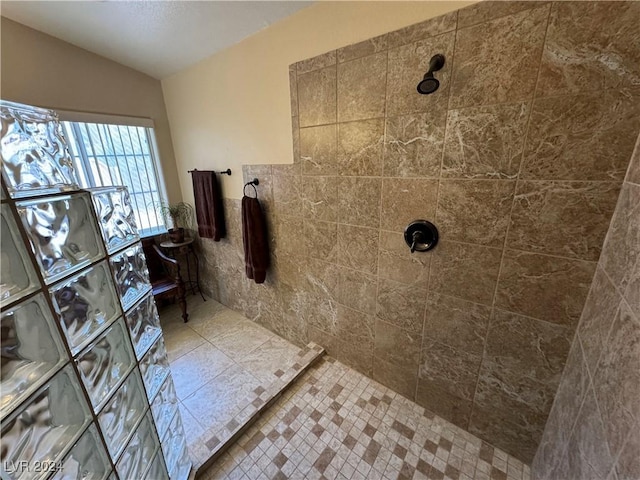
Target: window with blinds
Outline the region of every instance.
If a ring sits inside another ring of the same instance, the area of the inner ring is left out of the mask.
[[[167,231],[164,219],[157,209],[157,205],[166,199],[165,190],[158,164],[153,128],[149,127],[100,123],[91,123],[63,121],[63,126],[82,187],[94,187],[123,185],[128,187],[139,230],[142,236],[150,236]]]

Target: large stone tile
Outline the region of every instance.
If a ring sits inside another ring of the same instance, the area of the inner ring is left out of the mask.
[[[554,323],[575,326],[579,320],[595,270],[595,263],[514,251],[507,249],[504,254],[501,272],[496,293],[495,306],[513,312]]]
[[[384,138],[384,119],[374,119],[338,124],[338,148],[337,155],[338,171],[339,175],[356,176],[380,176],[382,171],[383,146]]]
[[[231,367],[235,362],[218,348],[207,342],[194,350],[184,355],[171,363],[171,369],[177,395],[179,399],[183,400],[200,388],[201,386],[210,381]]]
[[[640,185],[640,135],[638,135],[638,139],[631,159],[626,179],[627,182],[629,182]]]
[[[598,403],[602,417],[607,440],[612,452],[618,452],[622,447],[627,434],[632,426],[640,420],[640,322],[633,314],[625,302],[621,302],[620,307],[613,324],[605,347],[602,353],[593,381]]]
[[[377,277],[343,267],[339,267],[339,281],[338,300],[340,304],[368,314],[375,314],[376,308]]]
[[[448,390],[441,388],[430,381],[418,378],[416,397],[416,403],[433,412],[443,418],[464,429],[467,430],[472,408],[472,402],[468,400],[452,395]]]
[[[443,33],[455,30],[456,26],[457,12],[451,12],[446,14],[390,32],[388,35],[388,47],[393,48],[412,43],[431,37],[443,34]]]
[[[252,322],[248,322],[248,324],[229,333],[228,335],[211,337],[211,342],[228,356],[237,362],[241,360],[251,352],[260,347],[266,342],[276,336],[264,328],[257,325]]]
[[[428,381],[433,385],[442,389],[457,397],[470,401],[473,399],[478,379],[478,371],[482,357],[464,350],[459,350],[431,340],[427,336],[422,346],[419,375],[420,379]]]
[[[309,325],[312,325],[328,333],[335,334],[337,327],[337,302],[339,291],[339,268],[335,265],[317,260],[310,260],[307,268],[305,290],[306,294],[302,307],[303,313]]]
[[[338,180],[338,199],[339,197],[338,219],[339,223],[377,228],[379,227],[380,219],[381,179],[377,178],[357,177],[345,177]]]
[[[318,221],[314,219],[304,219],[304,241],[306,244],[306,252],[309,257],[333,263],[337,262],[338,256],[337,223]]]
[[[499,270],[502,250],[483,246],[442,241],[435,248],[431,266],[429,291],[462,298],[487,305],[491,305]]]
[[[354,59],[372,55],[372,54],[381,52],[387,49],[387,34],[383,34],[360,42],[343,47],[337,50],[337,58],[339,63],[346,62]]]
[[[309,72],[331,66],[336,64],[337,55],[335,50],[334,50],[297,62],[295,65],[298,75],[304,74]]]
[[[397,326],[377,318],[375,321],[375,333],[374,356],[378,358],[382,359],[386,362],[401,366],[409,370],[417,369],[420,361],[420,353],[422,337],[420,333],[409,332]]]
[[[513,368],[489,357],[485,357],[482,362],[474,403],[481,409],[488,411],[493,410],[510,415],[524,409],[538,413],[537,423],[541,433],[547,416],[551,408],[558,381],[545,383],[524,375],[518,368]]]
[[[560,464],[564,455],[575,421],[579,413],[581,405],[590,383],[590,378],[579,340],[575,340],[569,353],[561,381],[554,399],[553,406],[546,423],[543,435],[534,461],[532,465],[532,471],[536,472],[538,477],[550,480],[560,477],[551,474]]]
[[[522,101],[528,99],[534,90],[541,51],[542,51],[549,9],[549,4],[462,29],[457,32],[455,58],[452,79],[450,108]]]
[[[178,404],[184,431],[189,433],[189,438],[198,437],[206,432],[202,425],[189,411],[180,400]]]
[[[491,311],[491,307],[452,297],[431,293],[428,298],[425,317],[424,332],[425,336],[438,342],[477,355],[482,355],[484,348]]]
[[[303,127],[333,123],[336,123],[337,115],[336,96],[337,92],[336,83],[336,66],[332,66],[304,74],[299,74],[297,79],[298,89],[299,126]]]
[[[338,304],[338,360],[363,373],[369,376],[373,375],[373,353],[375,333],[375,318],[371,315],[367,315]]]
[[[620,195],[617,207],[608,232],[600,264],[620,291],[624,292],[633,274],[633,267],[640,258],[640,186],[629,183],[624,183]]]
[[[520,181],[516,192],[507,247],[526,251],[550,254],[586,260],[597,261],[600,255],[601,249],[619,193],[618,183],[608,182],[564,182],[542,181]]]
[[[337,68],[337,99],[338,121],[342,122],[383,117],[385,113],[385,84],[387,61],[387,51],[339,64]]]
[[[474,107],[448,111],[442,171],[443,177],[462,178],[512,179],[518,175],[521,162],[527,124],[530,110],[527,103]]]
[[[442,152],[445,134],[446,112],[443,108],[427,113],[413,114],[387,118],[386,123],[386,134],[384,158],[384,175],[394,177],[430,177],[437,178],[440,173]]]
[[[585,360],[590,372],[594,374],[602,351],[604,347],[612,324],[614,320],[622,298],[610,281],[600,266],[598,266],[594,275],[590,291],[583,310],[577,332],[584,350]]]
[[[575,467],[572,473],[578,478],[606,478],[613,465],[613,460],[608,448],[605,433],[606,426],[600,414],[597,402],[592,388],[589,387],[576,422],[569,445],[572,451],[568,455],[576,455],[578,462],[570,460],[570,464]]]
[[[409,399],[413,399],[415,395],[417,379],[417,366],[414,368],[409,368],[390,363],[383,359],[374,356],[373,363],[373,378],[377,381]]]
[[[540,2],[526,1],[495,1],[489,0],[473,4],[458,11],[458,28],[462,28],[477,24],[482,23],[498,18],[516,13],[533,8],[540,5]]]
[[[309,340],[323,347],[328,355],[335,357],[337,357],[339,350],[339,342],[337,338],[333,335],[313,326],[308,326],[308,334]]]
[[[504,451],[508,452],[526,464],[530,464],[537,450],[542,433],[546,416],[542,416],[524,406],[507,410],[502,410],[493,406],[487,409],[482,408],[474,404],[469,425],[468,431]],[[570,478],[566,476],[554,477],[554,480]]]
[[[298,117],[298,103],[297,80],[297,74],[295,65],[289,65],[289,81],[290,95],[291,113],[292,117]]]
[[[640,35],[637,26],[640,21],[640,5],[635,2],[570,2],[553,2],[541,65],[538,95],[555,95],[563,93],[590,91],[601,91],[606,88],[637,84],[640,73],[640,55],[637,49],[631,46],[640,44]]]
[[[640,452],[640,435],[636,434],[640,431],[640,423],[636,423],[636,425],[631,428],[632,433],[629,436],[625,446],[623,448],[618,457],[615,469],[618,479],[629,479],[640,478],[640,455],[637,454]]]
[[[403,234],[396,232],[391,232],[382,230],[380,233],[380,238],[378,262],[378,274],[379,278],[386,279],[408,284],[415,284],[426,285],[428,281],[429,269],[430,261],[432,256],[418,252],[411,253],[409,246],[406,243]]]
[[[436,222],[443,240],[453,240],[502,248],[505,240],[516,184],[515,180],[442,180],[440,186]]]
[[[337,126],[334,124],[304,128],[300,129],[300,151],[303,175],[335,175],[337,168]]]
[[[248,398],[249,393],[259,386],[261,382],[239,365],[232,365],[214,379],[203,385],[195,392],[183,400],[183,404],[192,415],[199,420],[202,426],[207,430],[213,427],[223,428],[238,413],[234,410],[243,402],[239,399]]]
[[[348,225],[338,224],[337,234],[338,252],[338,264],[343,266],[370,274],[377,275],[378,265],[378,256],[379,230],[366,227],[359,227]]]
[[[164,339],[167,352],[167,356],[170,362],[193,350],[199,346],[206,342],[206,340],[192,329],[187,326],[181,329],[174,329],[169,332],[164,331]]]
[[[337,221],[338,215],[338,180],[336,176],[321,177],[305,177],[303,185],[301,185],[302,213],[306,218],[313,218],[319,220],[331,222]]]
[[[386,113],[387,117],[416,113],[428,112],[437,115],[446,112],[453,59],[453,48],[455,40],[455,32],[450,32],[389,50],[388,57],[388,69],[386,87]],[[445,58],[445,64],[442,69],[435,74],[440,83],[437,93],[430,95],[421,95],[417,93],[416,88],[428,69],[430,58],[437,53],[443,54]]]
[[[248,372],[257,379],[264,385],[269,385],[279,379],[275,374],[275,372],[285,366],[291,365],[295,363],[294,359],[300,351],[298,347],[278,337],[274,337],[261,345],[259,349],[253,351],[244,356],[238,363]]]
[[[549,385],[557,385],[559,381],[570,348],[574,330],[569,327],[550,323],[522,316],[501,310],[495,309],[493,313],[486,341],[485,356],[500,366]]]
[[[376,312],[377,316],[385,321],[401,328],[412,334],[419,336],[422,334],[427,293],[425,286],[418,284],[409,284],[396,282],[391,280],[379,279],[378,282],[377,305]]]
[[[302,208],[301,187],[302,183],[300,175],[290,176],[272,175],[272,183],[274,207],[274,214],[278,215],[297,216],[301,215]]]
[[[636,317],[640,317],[640,256],[636,261],[635,267],[631,271],[628,277],[627,287],[624,293],[624,297],[634,313]]]
[[[640,91],[636,89],[627,91],[612,91],[548,98],[537,98],[533,105],[521,176],[528,179],[563,180],[623,180],[635,143],[640,123]]]
[[[337,357],[339,361],[369,377],[373,377],[373,345],[368,344],[352,343],[341,338],[337,340],[338,346],[338,352]]]
[[[374,316],[362,313],[338,304],[338,315],[337,332],[340,339],[348,346],[361,348],[372,353],[374,342],[374,331],[375,323]]]
[[[409,223],[418,219],[423,219],[433,221],[435,215],[438,185],[438,181],[433,179],[384,178],[382,184],[382,206],[380,222],[380,227],[385,230],[403,232]]]
[[[295,257],[306,256],[305,242],[300,237],[303,231],[304,225],[304,220],[300,217],[278,216],[275,220],[275,231],[274,254],[278,257],[288,256]]]

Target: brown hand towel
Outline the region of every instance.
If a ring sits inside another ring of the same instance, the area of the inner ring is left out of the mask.
[[[199,236],[205,238],[211,238],[215,241],[218,241],[226,235],[223,204],[221,196],[221,191],[214,171],[192,171],[192,178],[195,201],[195,207]]]
[[[266,271],[269,265],[269,252],[267,231],[265,218],[260,204],[257,198],[244,196],[242,200],[242,226],[245,260],[246,273],[248,278],[254,279],[256,283],[264,283],[266,276]]]

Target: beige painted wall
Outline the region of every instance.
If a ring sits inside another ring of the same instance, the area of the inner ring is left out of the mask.
[[[474,1],[368,2],[319,2],[273,25],[238,44],[162,81],[182,192],[186,201],[192,201],[193,197],[190,175],[186,171],[193,168],[218,170],[230,167],[234,172],[231,177],[222,176],[224,193],[226,198],[240,198],[242,194],[242,164],[289,163],[293,162],[288,66],[295,62],[470,5]]]
[[[159,81],[137,71],[5,18],[1,19],[1,71],[0,94],[3,99],[55,109],[144,117],[153,119],[168,194],[170,201],[179,201],[182,196],[177,176],[176,165],[161,86]]]

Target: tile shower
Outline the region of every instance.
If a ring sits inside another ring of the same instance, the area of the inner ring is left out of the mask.
[[[288,165],[254,165],[243,168],[246,179],[259,178],[258,194],[267,210],[274,264],[263,286],[245,280],[240,229],[240,201],[225,199],[229,237],[218,244],[203,239],[205,288],[215,299],[302,346],[311,340],[325,347],[332,356],[527,463],[534,458],[592,281],[640,126],[638,27],[640,4],[631,2],[486,2],[300,62],[289,68],[295,163]],[[434,222],[442,233],[439,245],[431,252],[410,254],[401,234],[408,223],[420,217]],[[445,67],[436,74],[441,87],[430,96],[415,93],[431,55],[445,54]]]

